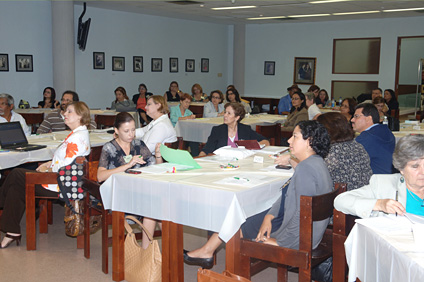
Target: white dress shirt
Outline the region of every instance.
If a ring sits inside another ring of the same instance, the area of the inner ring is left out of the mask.
[[[12,110],[11,113],[11,118],[10,122],[20,121],[18,122],[20,122],[25,135],[28,136],[32,135],[31,134],[31,129],[27,124],[25,120],[21,115],[17,113]],[[0,116],[0,123],[4,123],[8,122],[6,119]]]
[[[177,141],[176,132],[167,114],[165,114],[153,121],[151,121],[146,127],[136,129],[136,138],[142,140],[150,150],[152,154],[155,154],[155,147],[157,143],[171,143]]]

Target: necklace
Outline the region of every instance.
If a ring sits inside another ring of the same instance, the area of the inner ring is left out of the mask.
[[[412,193],[407,187],[408,192],[414,199],[414,200],[418,202],[418,203],[421,202],[421,207],[424,207],[424,199],[420,199],[420,198],[417,199],[414,194],[415,193]]]

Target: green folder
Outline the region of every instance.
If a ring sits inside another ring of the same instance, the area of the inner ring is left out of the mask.
[[[198,169],[202,168],[193,158],[188,151],[172,149],[162,144],[160,147],[160,151],[163,159],[170,163],[192,167],[192,169]]]

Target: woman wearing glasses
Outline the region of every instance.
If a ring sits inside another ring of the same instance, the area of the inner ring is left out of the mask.
[[[216,117],[225,115],[224,114],[224,106],[222,103],[224,97],[221,91],[219,90],[215,90],[211,92],[210,97],[210,101],[204,105],[204,108],[203,117],[207,118],[212,117]]]
[[[292,132],[294,129],[296,124],[302,121],[308,120],[308,111],[306,108],[306,101],[305,96],[303,93],[299,92],[295,92],[292,97],[292,107],[289,114],[287,118],[287,120],[282,128],[282,131]]]

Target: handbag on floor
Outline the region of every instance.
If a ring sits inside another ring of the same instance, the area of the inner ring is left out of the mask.
[[[222,274],[206,269],[199,268],[197,275],[197,281],[200,282],[237,282],[235,281],[244,282],[250,282],[252,281],[248,279],[238,275],[232,273],[227,270],[224,270]]]
[[[157,240],[153,240],[152,236],[138,220],[133,216],[126,216],[126,219],[129,219],[138,224],[146,234],[150,242],[150,243],[147,249],[143,249],[138,243],[132,228],[125,219],[124,225],[127,232],[124,245],[125,261],[125,280],[131,282],[160,282],[162,279],[162,257]]]

